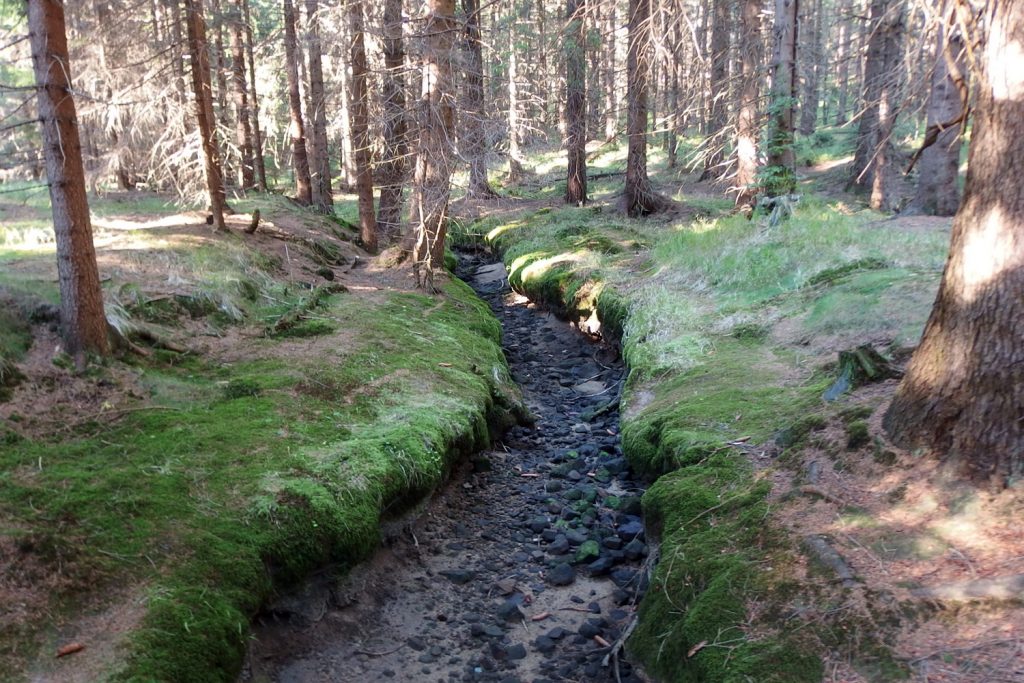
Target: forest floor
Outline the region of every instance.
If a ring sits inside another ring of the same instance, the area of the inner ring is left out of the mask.
[[[595,179],[587,208],[562,206],[564,159],[556,152],[535,155],[532,174],[498,200],[454,203],[452,245],[489,248],[506,262],[507,283],[536,303],[499,292],[506,282],[484,267],[476,284],[490,307],[454,280],[439,298],[416,293],[410,270],[366,257],[353,242],[354,201],[342,200],[339,222],[312,215],[275,196],[239,200],[230,236],[212,235],[198,212],[178,212],[157,195],[110,193],[92,205],[109,315],[137,349],[78,376],[60,350],[55,328],[56,278],[45,196],[8,194],[0,198],[0,353],[19,373],[0,389],[0,665],[13,678],[69,681],[136,675],[165,680],[229,680],[243,663],[248,680],[366,680],[593,680],[614,675],[600,660],[626,628],[634,628],[619,674],[663,680],[1024,681],[1024,613],[1020,601],[1024,538],[1016,530],[1024,502],[1016,489],[993,494],[966,486],[938,459],[892,447],[879,424],[897,380],[840,388],[837,353],[868,344],[899,366],[908,358],[930,308],[948,244],[950,219],[880,216],[841,191],[844,157],[808,148],[794,216],[777,226],[732,215],[722,187],[665,167],[661,151],[651,150],[656,187],[679,203],[673,211],[637,222],[616,210],[621,176]],[[513,427],[501,447],[484,451],[488,430],[507,429],[522,412],[515,379],[538,423]],[[638,613],[632,609],[637,569],[655,547],[661,555]],[[606,146],[590,153],[595,173],[621,171],[623,150]],[[641,482],[656,480],[642,499],[646,536],[632,533]],[[622,378],[622,421],[604,401]],[[255,236],[240,234],[256,207],[265,219]],[[612,348],[589,340],[597,332],[621,346],[625,371]],[[504,355],[489,308],[505,321]],[[258,614],[254,641],[245,656],[248,622]],[[568,317],[583,336],[536,309]],[[552,585],[569,567],[572,581]]]

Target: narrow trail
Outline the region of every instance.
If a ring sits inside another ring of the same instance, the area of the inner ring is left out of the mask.
[[[646,547],[640,513],[641,482],[632,478],[619,444],[617,398],[625,373],[616,349],[590,340],[509,290],[503,266],[475,257],[464,257],[461,266],[463,276],[490,305],[503,324],[506,356],[537,423],[512,429],[492,450],[470,459],[412,521],[387,529],[384,547],[340,581],[327,575],[312,579],[300,591],[277,600],[258,622],[240,681],[354,681],[640,681],[622,655],[607,657],[632,621],[641,590],[646,587]]]

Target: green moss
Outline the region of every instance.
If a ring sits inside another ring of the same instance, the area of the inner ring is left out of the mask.
[[[847,441],[847,450],[855,450],[867,445],[870,443],[870,437],[868,424],[863,420],[855,420],[846,425]]]

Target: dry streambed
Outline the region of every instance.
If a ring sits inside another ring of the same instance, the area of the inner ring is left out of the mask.
[[[467,257],[462,263],[466,278],[490,304],[504,326],[504,345],[512,371],[537,422],[514,428],[489,452],[476,455],[417,515],[386,530],[386,541],[375,557],[339,579],[328,572],[274,603],[258,620],[241,681],[541,681],[552,680],[624,681],[639,680],[620,650],[646,582],[650,559],[640,516],[641,483],[632,476],[619,446],[617,400],[625,374],[617,350],[589,339],[509,291],[503,265]]]

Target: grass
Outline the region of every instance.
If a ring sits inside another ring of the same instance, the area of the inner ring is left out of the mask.
[[[500,348],[500,326],[467,286],[453,281],[440,299],[411,293],[382,293],[370,299],[339,293],[325,298],[301,328],[312,336],[249,338],[240,360],[222,363],[210,357],[158,353],[130,368],[146,401],[113,419],[102,415],[35,415],[18,410],[0,425],[5,445],[0,451],[0,533],[18,549],[14,565],[64,577],[48,597],[47,612],[67,616],[98,607],[81,596],[118,595],[123,587],[133,586],[143,612],[108,677],[114,680],[234,681],[241,664],[250,618],[276,587],[295,582],[326,563],[344,568],[366,557],[376,547],[379,521],[408,509],[443,481],[456,457],[488,445],[491,434],[523,415]],[[240,240],[226,240],[196,248],[165,247],[144,253],[190,287],[190,295],[157,302],[129,282],[111,282],[109,293],[133,323],[172,326],[184,316],[207,322],[219,334],[238,324],[260,329],[301,303],[309,292],[281,280],[278,265]],[[23,674],[27,666],[53,667],[49,655],[61,636],[39,619],[0,634],[0,661],[11,676]],[[0,345],[9,352],[24,351],[28,340],[16,319],[1,318]],[[90,376],[98,383],[121,382],[117,365],[92,367]],[[19,298],[34,287],[12,274],[3,281],[8,294]]]
[[[696,209],[693,219],[630,221],[597,200],[590,207],[542,209],[484,219],[458,233],[456,239],[471,240],[480,234],[503,255],[513,286],[574,318],[588,318],[596,309],[602,325],[620,337],[629,369],[622,428],[624,453],[634,468],[658,479],[643,499],[648,526],[660,537],[662,554],[628,648],[647,670],[664,681],[817,681],[822,677],[821,642],[798,622],[772,619],[799,588],[791,582],[789,569],[798,547],[771,520],[766,497],[769,489],[733,442],[764,450],[776,442],[788,447],[822,424],[833,409],[821,397],[833,380],[835,350],[869,341],[905,348],[919,336],[944,263],[949,236],[942,231],[912,232],[883,220],[881,215],[806,195],[791,219],[772,229],[762,220],[727,215],[729,200],[676,198]],[[852,136],[826,129],[807,142],[800,158],[815,154],[814,161],[839,158],[850,152]],[[622,161],[622,149],[607,148],[597,157],[609,167]],[[749,604],[763,605],[765,618],[749,624]],[[667,173],[655,157],[652,175]]]

